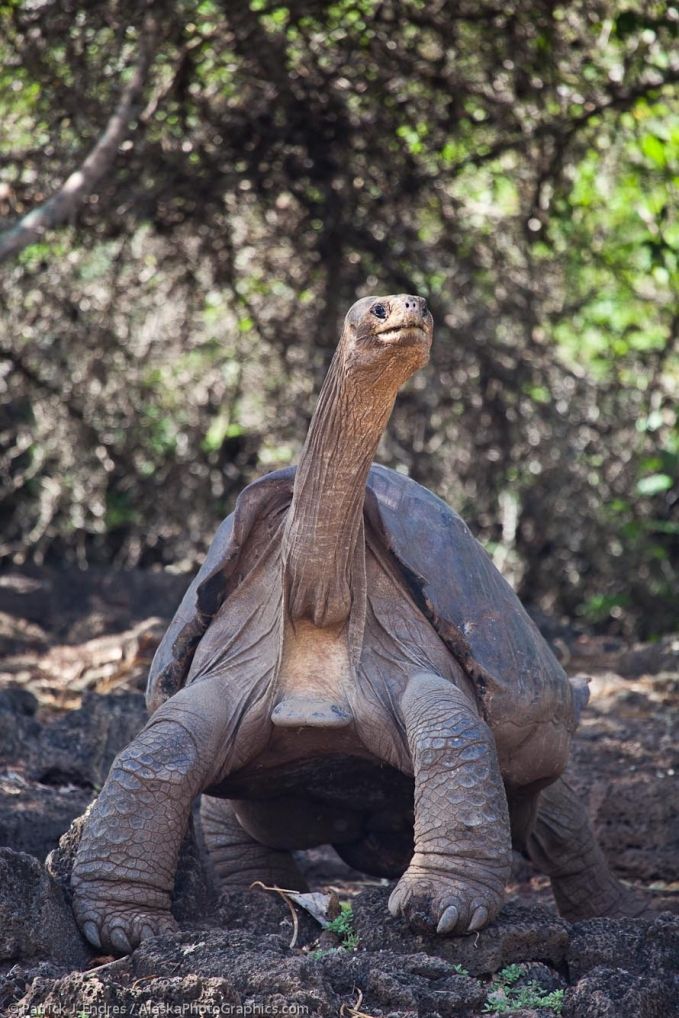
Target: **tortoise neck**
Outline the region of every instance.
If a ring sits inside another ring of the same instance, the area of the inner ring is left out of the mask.
[[[371,464],[394,403],[396,392],[378,385],[360,383],[344,367],[340,344],[321,391],[296,473],[292,502],[288,515],[283,543],[288,615],[292,619],[308,618],[320,627],[337,626],[348,620],[352,605],[352,569],[358,537],[361,531],[366,482]]]

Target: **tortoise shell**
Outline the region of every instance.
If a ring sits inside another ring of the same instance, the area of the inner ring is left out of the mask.
[[[406,587],[472,681],[482,713],[495,732],[510,726],[554,725],[558,743],[575,730],[579,711],[588,697],[586,688],[570,681],[516,595],[459,515],[433,493],[408,477],[380,465],[372,465],[367,482],[364,515],[398,562]],[[246,487],[238,498],[234,512],[220,525],[203,564],[188,589],[154,657],[147,685],[147,704],[152,711],[184,685],[196,647],[219,608],[239,582],[238,560],[254,521],[265,516],[278,521],[291,501],[296,468],[287,468],[270,473]]]

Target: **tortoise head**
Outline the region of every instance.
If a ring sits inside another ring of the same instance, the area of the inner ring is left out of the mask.
[[[362,298],[353,305],[346,316],[344,329],[340,343],[345,370],[350,373],[366,373],[400,386],[417,370],[427,363],[433,336],[433,320],[424,297],[400,294],[387,296],[373,296]]]

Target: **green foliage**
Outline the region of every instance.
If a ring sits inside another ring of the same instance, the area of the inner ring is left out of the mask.
[[[499,983],[509,985],[511,986],[517,983],[523,973],[523,966],[520,964],[510,964],[498,972],[496,978]]]
[[[530,980],[520,985],[517,985],[523,974],[523,965],[513,964],[501,970],[493,980],[483,1012],[489,1014],[500,1014],[511,1013],[530,1008],[548,1010],[559,1016],[562,1012],[564,999],[564,990],[545,991],[535,980]]]
[[[552,221],[550,232],[554,245],[563,252],[565,269],[572,298],[579,306],[576,314],[558,324],[554,334],[560,348],[573,363],[587,362],[598,375],[616,375],[629,384],[644,390],[655,367],[657,354],[665,350],[672,330],[671,310],[678,283],[677,264],[678,227],[672,220],[672,166],[679,164],[679,130],[671,126],[671,112],[668,104],[640,102],[620,119],[623,129],[617,138],[600,138],[586,151],[576,171],[570,192],[559,199],[559,216]]]
[[[165,9],[141,110],[112,166],[74,219],[25,249],[0,277],[3,335],[0,339],[0,520],[3,560],[190,566],[243,486],[264,471],[295,461],[346,308],[362,293],[418,290],[429,298],[438,325],[431,366],[399,400],[379,459],[408,471],[458,507],[524,598],[552,612],[630,636],[653,636],[679,625],[679,392],[676,179],[679,144],[671,64],[678,26],[660,0],[542,5],[429,5],[416,1],[339,0],[325,5],[257,0],[227,8],[211,0],[183,0]],[[8,225],[49,197],[77,167],[102,131],[134,64],[144,7],[125,0],[116,5],[0,4],[0,215]]]
[[[335,934],[340,938],[341,946],[347,950],[353,951],[358,947],[359,941],[359,937],[354,928],[353,923],[354,921],[351,903],[343,901],[340,905],[341,910],[339,915],[326,926],[327,930]]]

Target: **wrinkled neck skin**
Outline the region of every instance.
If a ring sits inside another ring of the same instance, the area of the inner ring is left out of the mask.
[[[358,538],[362,531],[362,520],[367,476],[381,436],[389,419],[398,389],[385,375],[369,377],[365,371],[353,371],[347,368],[343,346],[341,342],[323,386],[300,459],[283,541],[284,570],[288,618],[293,622],[305,619],[320,627],[339,627],[348,620],[352,606],[352,570]]]

